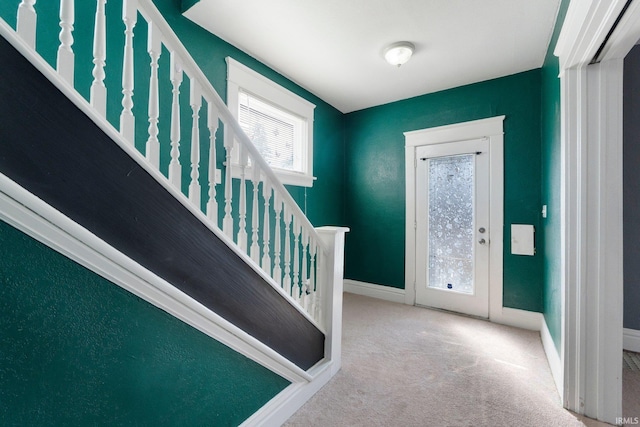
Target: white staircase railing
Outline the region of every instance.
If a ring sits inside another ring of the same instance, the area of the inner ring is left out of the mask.
[[[150,67],[148,107],[148,130],[144,154],[148,166],[160,172],[160,153],[163,140],[170,145],[170,160],[165,179],[182,197],[182,201],[203,212],[216,234],[239,251],[251,266],[270,278],[269,282],[324,332],[332,327],[325,322],[324,307],[331,298],[324,293],[332,278],[323,265],[330,254],[321,237],[236,121],[223,101],[151,0],[122,0],[121,22],[124,33],[121,98],[121,110],[118,133],[132,146],[143,146],[135,142],[134,84],[137,67]],[[107,100],[105,81],[107,19],[115,19],[105,13],[106,0],[95,0],[95,14],[92,80],[89,103],[106,121]],[[73,52],[75,0],[60,0],[59,27],[60,44],[57,53],[57,72],[69,85],[74,86],[74,63],[78,60]],[[158,127],[160,106],[158,67],[163,48],[169,52],[171,96],[170,134],[160,136]],[[36,0],[16,0],[17,34],[37,52],[36,30],[38,23]],[[139,14],[147,23],[147,49],[150,60],[145,64],[134,63],[134,34]],[[232,152],[239,148],[240,177],[237,183],[231,173]],[[191,126],[187,129],[181,128],[181,108],[186,101],[191,111]],[[182,194],[182,166],[190,167],[188,194]],[[190,152],[181,152],[181,141],[190,136]],[[218,150],[224,153],[225,159],[219,172],[216,154]],[[216,134],[221,122],[225,128],[225,137],[219,142]],[[189,81],[188,99],[180,90],[186,77]],[[202,120],[206,120],[207,135],[199,135]],[[207,165],[200,164],[203,153],[209,153]],[[205,119],[199,117],[204,106],[207,112]],[[188,156],[189,162],[183,166],[180,160]],[[218,216],[219,205],[224,212],[222,219]],[[201,200],[203,192],[207,200]]]

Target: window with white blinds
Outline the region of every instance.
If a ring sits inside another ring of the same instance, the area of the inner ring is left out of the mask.
[[[228,85],[227,102],[231,112],[235,114],[241,127],[267,162],[285,184],[311,186],[313,182],[313,113],[315,106],[302,98],[283,88],[259,74],[228,57]]]
[[[300,136],[303,120],[298,117],[276,108],[270,104],[240,90],[239,97],[239,122],[242,128],[252,141],[260,153],[272,168],[282,169],[297,172],[304,172],[301,162],[300,153],[294,153],[295,138]]]

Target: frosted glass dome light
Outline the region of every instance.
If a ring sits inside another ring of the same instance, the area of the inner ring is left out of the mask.
[[[384,49],[384,57],[387,62],[391,65],[399,67],[407,62],[411,57],[415,49],[415,47],[412,43],[408,42],[398,42],[390,45]]]

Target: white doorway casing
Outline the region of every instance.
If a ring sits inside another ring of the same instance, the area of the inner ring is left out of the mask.
[[[491,118],[413,131],[405,133],[406,187],[406,220],[405,277],[405,304],[415,305],[416,287],[416,191],[417,147],[422,146],[485,138],[489,141],[490,197],[491,209],[489,223],[491,234],[489,261],[489,320],[504,324],[504,317],[514,316],[508,308],[503,309],[503,241],[504,147],[503,123],[505,115]]]
[[[583,0],[571,2],[555,51],[560,60],[562,141],[562,288],[563,302],[561,352],[563,372],[563,402],[566,408],[612,424],[620,424],[622,415],[622,353],[623,309],[622,186],[623,60],[640,36],[640,1],[632,2],[613,32],[609,36],[628,0]],[[609,35],[596,64],[591,63]]]

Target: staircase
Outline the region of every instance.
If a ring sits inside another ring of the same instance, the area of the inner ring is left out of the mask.
[[[342,263],[345,228],[326,227],[315,229],[232,116],[221,98],[150,0],[122,0],[122,15],[114,17],[107,14],[106,0],[95,0],[90,90],[78,86],[73,33],[77,6],[73,0],[62,0],[55,17],[43,16],[34,0],[16,2],[16,29],[1,20],[0,117],[6,118],[0,131],[0,218],[290,381],[292,385],[244,423],[250,425],[282,423],[340,368]],[[55,70],[38,52],[36,37],[39,24],[57,21],[60,28]],[[106,45],[111,21],[118,20],[124,32],[121,58],[108,58]],[[121,86],[118,91],[107,90],[106,61],[122,61]],[[148,63],[134,62],[136,27],[145,29]],[[136,83],[147,80],[146,115],[140,118]],[[169,55],[169,82],[163,80],[159,65],[160,56]],[[160,117],[169,118],[169,140],[160,136]],[[239,178],[231,175],[235,149],[239,151]],[[171,86],[170,104],[162,105],[162,87]],[[121,107],[119,115],[113,115],[114,105]],[[63,233],[50,231],[51,224]]]

